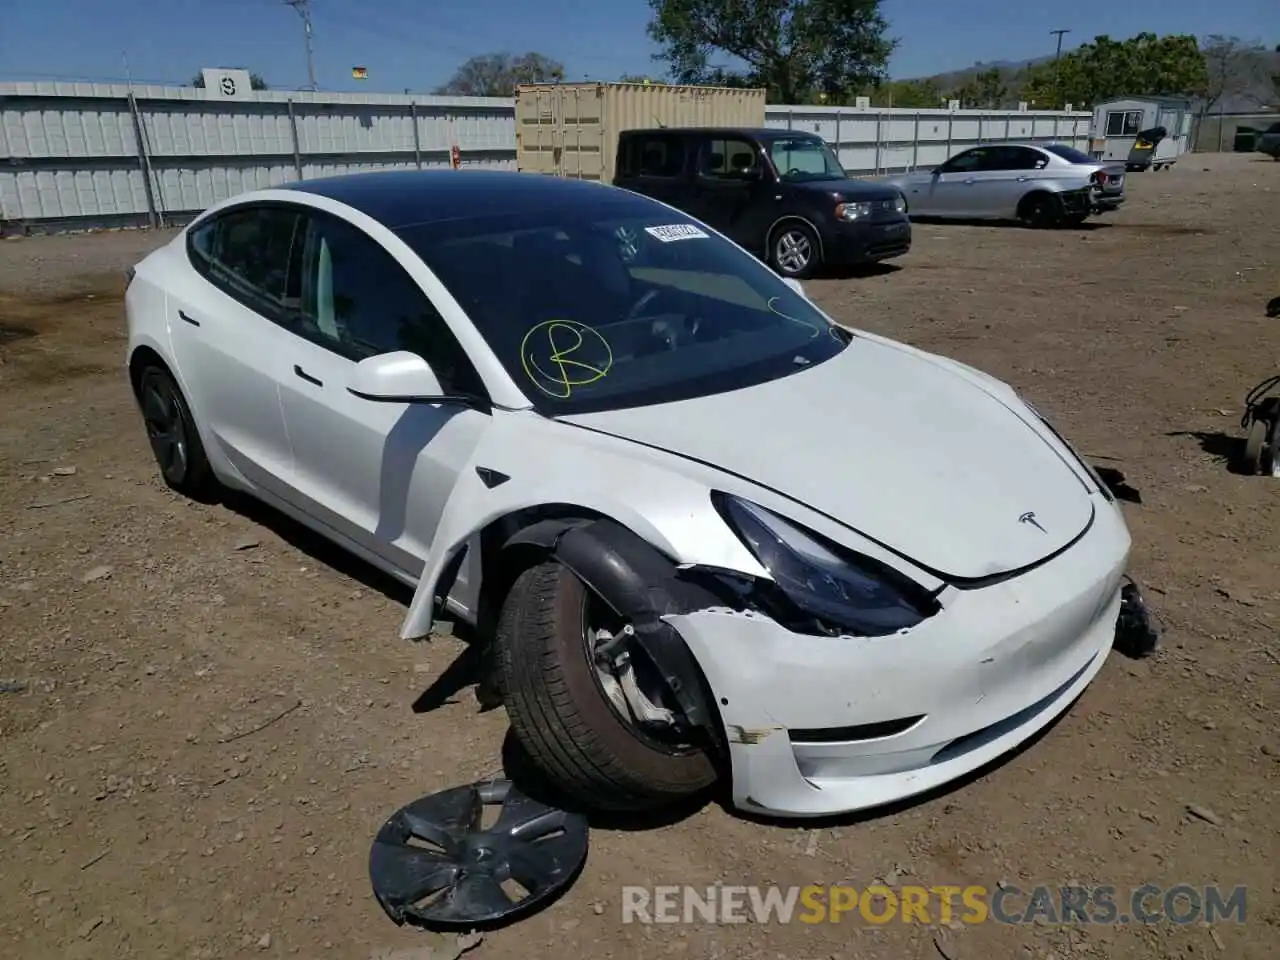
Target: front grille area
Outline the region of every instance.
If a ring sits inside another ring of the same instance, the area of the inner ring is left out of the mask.
[[[853,743],[880,739],[902,733],[924,720],[924,714],[910,717],[837,728],[791,729],[787,732],[792,743]]]
[[[882,259],[905,254],[910,250],[910,240],[894,239],[870,244],[867,249],[867,255],[874,259]]]

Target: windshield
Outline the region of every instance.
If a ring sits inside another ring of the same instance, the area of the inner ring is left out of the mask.
[[[1087,164],[1096,165],[1099,161],[1072,147],[1062,144],[1049,144],[1044,146],[1044,149],[1073,164]]]
[[[797,137],[773,140],[770,145],[770,156],[780,178],[785,181],[794,182],[801,181],[847,179],[847,175],[834,153],[825,141],[817,137]]]
[[[851,338],[752,256],[679,214],[649,201],[625,196],[575,207],[460,219],[407,227],[398,231],[459,302],[504,367],[540,412],[552,416],[675,401],[749,386],[795,373],[841,352]]]

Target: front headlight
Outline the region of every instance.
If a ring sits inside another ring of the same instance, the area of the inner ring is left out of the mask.
[[[835,211],[837,219],[849,222],[870,217],[872,210],[871,202],[849,202],[838,204]]]
[[[894,203],[894,208],[897,213],[904,214],[908,212],[908,205],[905,196],[900,194]]]
[[[787,600],[814,621],[827,634],[849,633],[862,636],[886,636],[914,626],[940,610],[935,598],[903,575],[871,558],[856,556],[756,504],[727,494],[714,494],[715,503],[720,514],[770,575]]]

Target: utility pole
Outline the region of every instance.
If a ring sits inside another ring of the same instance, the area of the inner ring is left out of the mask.
[[[1055,93],[1059,101],[1061,101],[1060,71],[1059,63],[1063,39],[1064,34],[1071,32],[1069,29],[1058,29],[1049,31],[1052,35],[1056,35],[1057,39],[1057,43],[1054,61],[1055,87]]]
[[[318,89],[316,79],[314,61],[313,38],[313,29],[310,11],[310,0],[282,0],[285,4],[295,9],[302,19],[304,28],[309,85],[309,89],[314,92]]]

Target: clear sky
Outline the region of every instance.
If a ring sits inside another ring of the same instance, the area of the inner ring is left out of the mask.
[[[312,0],[317,76],[321,89],[427,92],[446,81],[457,65],[474,54],[499,51],[543,53],[565,63],[567,79],[615,79],[623,73],[661,73],[649,57],[654,51],[644,32],[651,11],[643,0]],[[307,79],[301,19],[280,0],[1,0],[0,5],[0,80],[69,78],[122,79],[127,71],[136,80],[186,83],[203,66],[241,66],[262,73],[274,88],[302,87]],[[1119,40],[1141,32],[1235,35],[1280,44],[1280,0],[1141,0],[1055,5],[1058,12],[1046,12],[1044,5],[1010,0],[966,0],[958,4],[932,0],[885,0],[883,10],[900,45],[890,64],[893,77],[917,76],[963,68],[979,61],[1018,60],[1054,52],[1054,28],[1070,28],[1063,49],[1105,33]],[[368,67],[368,80],[352,80],[351,66]]]

